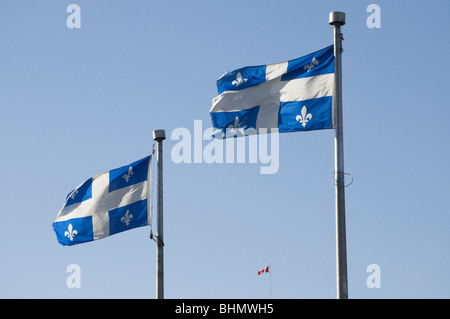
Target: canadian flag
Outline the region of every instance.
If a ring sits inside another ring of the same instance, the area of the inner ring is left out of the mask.
[[[267,266],[267,267],[260,270],[259,270],[257,274],[260,275],[264,273],[268,273],[269,271],[269,266]]]

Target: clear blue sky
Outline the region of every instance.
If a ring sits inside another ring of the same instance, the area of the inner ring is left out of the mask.
[[[344,32],[343,81],[345,168],[355,179],[346,192],[349,298],[450,298],[450,231],[449,117],[448,86],[450,44],[448,34],[449,1],[133,1],[7,1],[0,4],[0,160],[2,171],[0,186],[1,211],[0,236],[0,298],[155,298],[156,245],[148,237],[150,227],[144,227],[85,244],[65,248],[58,243],[51,225],[69,192],[87,178],[145,157],[152,150],[152,130],[165,128],[168,138],[164,144],[165,298],[269,298],[269,275],[257,276],[257,271],[271,264],[273,298],[336,298],[334,195],[334,141],[333,130],[280,134],[280,164],[278,174],[259,175],[260,164],[174,164],[169,154],[176,141],[169,139],[173,130],[181,126],[193,131],[194,120],[203,120],[203,130],[210,126],[209,109],[216,94],[216,80],[228,69],[293,60],[333,43],[333,28],[327,24],[329,11],[346,11],[347,20]],[[66,27],[67,6],[73,2],[81,7],[81,29],[70,29]],[[373,2],[381,7],[381,29],[368,29],[366,7]],[[366,267],[372,263],[381,266],[381,288],[368,289]],[[66,266],[77,263],[81,269],[81,288],[68,289]]]

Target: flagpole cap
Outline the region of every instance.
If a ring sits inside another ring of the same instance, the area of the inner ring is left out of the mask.
[[[165,130],[160,129],[158,130],[154,130],[153,133],[153,139],[156,141],[161,141],[165,139],[166,139],[165,132]]]
[[[346,13],[337,11],[335,12],[330,12],[329,17],[329,24],[332,25],[336,26],[340,26],[345,24],[345,14]]]

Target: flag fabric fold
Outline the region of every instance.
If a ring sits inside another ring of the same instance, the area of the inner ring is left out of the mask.
[[[334,46],[332,45],[323,49],[294,60],[275,64],[245,67],[227,72],[217,80],[218,96],[213,99],[210,114],[216,137],[228,137],[275,132],[290,132],[329,129],[333,128],[332,109],[332,99],[334,87]]]
[[[58,242],[63,245],[73,245],[103,238],[120,232],[150,224],[150,185],[151,155],[125,166],[100,174],[88,179],[67,195],[65,202],[63,206],[52,225],[57,237]]]

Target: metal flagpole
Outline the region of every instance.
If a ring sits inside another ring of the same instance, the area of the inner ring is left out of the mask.
[[[157,168],[158,172],[157,177],[157,233],[156,237],[157,241],[157,252],[156,271],[157,275],[156,280],[156,299],[164,299],[164,267],[163,250],[164,246],[163,237],[163,153],[163,147],[162,142],[165,138],[165,130],[153,130],[153,138],[157,143]]]
[[[329,24],[334,26],[334,44],[335,66],[334,109],[335,148],[335,191],[336,213],[336,254],[337,276],[337,299],[348,299],[347,269],[346,236],[345,213],[344,157],[343,144],[343,126],[342,103],[342,78],[341,57],[342,49],[341,45],[342,37],[340,27],[345,24],[345,12],[330,12],[329,17]]]

